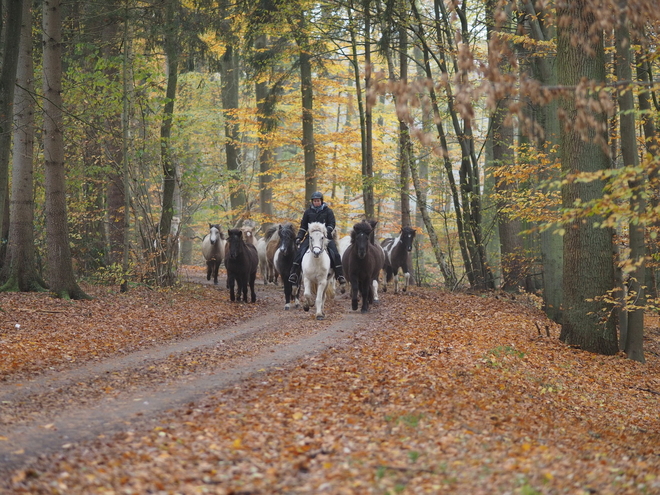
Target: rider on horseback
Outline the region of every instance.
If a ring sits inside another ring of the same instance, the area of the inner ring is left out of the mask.
[[[311,196],[311,205],[304,213],[295,243],[299,245],[299,249],[294,260],[289,279],[290,283],[297,285],[300,273],[300,266],[304,255],[308,249],[309,241],[307,234],[308,225],[313,222],[320,222],[325,224],[329,241],[327,247],[332,267],[334,267],[335,277],[342,287],[346,284],[341,263],[341,259],[332,235],[336,225],[334,213],[330,207],[324,202],[322,193],[316,191]]]

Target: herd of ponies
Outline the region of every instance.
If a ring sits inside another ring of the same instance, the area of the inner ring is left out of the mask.
[[[301,283],[296,287],[289,282],[289,277],[298,247],[295,241],[297,230],[290,222],[269,226],[258,239],[256,225],[246,222],[242,227],[229,229],[224,233],[219,224],[209,224],[209,231],[203,238],[202,251],[207,267],[207,281],[213,278],[214,284],[218,285],[218,272],[221,265],[225,266],[231,301],[248,302],[248,288],[251,302],[256,302],[255,283],[258,271],[264,284],[282,284],[284,291],[285,309],[302,306],[306,312],[315,307],[315,317],[320,320],[325,318],[324,308],[326,299],[334,297],[336,288],[334,273],[327,250],[328,242],[325,225],[321,223],[311,223],[308,229],[309,247],[301,262]],[[387,291],[387,283],[394,281],[394,293],[405,292],[411,283],[411,254],[415,233],[412,227],[403,227],[396,237],[389,237],[378,243],[375,238],[376,221],[363,220],[355,224],[350,234],[336,240],[350,292],[352,309],[357,310],[361,299],[361,312],[368,312],[371,305],[379,301],[378,292],[381,282],[381,271],[384,272],[382,290]],[[403,277],[403,286],[399,289],[399,272]]]

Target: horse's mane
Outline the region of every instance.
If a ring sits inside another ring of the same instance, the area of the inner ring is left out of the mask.
[[[313,222],[308,225],[308,232],[311,233],[317,231],[323,232],[325,234],[327,231],[325,224],[318,222]]]
[[[371,234],[373,230],[371,224],[366,221],[362,221],[355,224],[352,231],[351,236],[352,239],[355,239],[355,236],[359,233],[363,233],[367,235]]]

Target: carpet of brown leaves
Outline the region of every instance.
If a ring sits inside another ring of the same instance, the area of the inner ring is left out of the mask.
[[[63,452],[27,469],[15,470],[5,484],[6,493],[80,494],[207,493],[228,494],[309,493],[356,494],[404,493],[529,494],[580,493],[617,494],[660,493],[660,335],[657,318],[648,317],[645,365],[620,356],[599,356],[568,347],[558,341],[558,331],[532,304],[501,297],[446,293],[439,290],[414,288],[408,296],[388,293],[365,319],[375,322],[379,331],[363,332],[350,348],[336,349],[215,395],[212,399],[170,415],[156,428],[128,432]],[[204,330],[212,314],[199,290],[180,291],[137,291],[124,295],[96,290],[94,301],[67,302],[32,294],[2,295],[0,305],[6,312],[0,336],[0,378],[9,379],[50,367],[73,366],[78,362],[133,350],[157,341],[183,338]],[[222,301],[216,305],[224,318],[247,318],[267,309],[267,305],[229,305]],[[34,314],[58,316],[67,306],[67,321],[26,330]]]

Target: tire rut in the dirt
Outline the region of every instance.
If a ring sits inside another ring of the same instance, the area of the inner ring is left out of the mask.
[[[271,367],[277,367],[347,341],[360,328],[364,315],[343,312],[338,309],[329,322],[310,321],[308,314],[278,311],[274,314],[258,317],[239,325],[175,344],[162,346],[100,363],[92,364],[54,376],[42,377],[29,384],[0,396],[4,408],[14,403],[25,410],[27,420],[0,427],[0,472],[24,465],[36,456],[55,452],[70,445],[133,428],[139,423],[157,420],[161,413],[196,401]],[[231,359],[232,344],[243,339],[250,341],[264,339],[252,352],[237,359]],[[58,390],[81,388],[80,402],[71,403],[71,394],[67,404],[57,404]],[[205,363],[201,366],[181,366],[189,355],[196,360],[217,360],[214,364]],[[285,329],[297,328],[299,333]],[[131,376],[137,378],[132,386]]]

